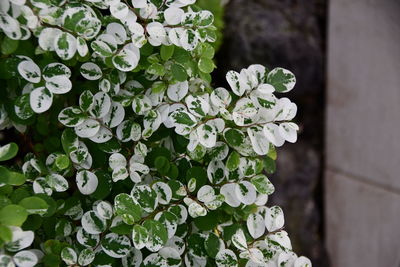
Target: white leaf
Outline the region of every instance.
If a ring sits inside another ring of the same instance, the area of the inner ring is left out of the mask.
[[[42,113],[46,111],[51,107],[53,99],[53,95],[47,88],[43,87],[41,87],[34,89],[30,94],[30,105],[32,109],[35,113]]]
[[[211,92],[210,96],[210,100],[212,104],[218,108],[223,108],[229,105],[231,102],[232,97],[226,89],[221,87],[219,87],[217,88]]]
[[[127,165],[127,161],[124,155],[123,155],[119,153],[113,153],[109,158],[109,167],[112,169],[119,167],[125,167]]]
[[[180,101],[187,95],[189,87],[188,85],[188,81],[183,81],[185,82],[178,82],[174,84],[169,85],[167,92],[168,97],[173,101],[178,102]]]
[[[34,239],[34,232],[32,231],[24,231],[19,227],[11,227],[12,233],[12,238],[11,242],[7,243],[5,247],[9,251],[14,252],[19,251],[30,246],[32,243]]]
[[[126,72],[132,71],[138,64],[140,57],[132,51],[133,50],[127,48],[123,48],[119,53],[114,56],[113,55],[112,61],[114,65],[118,70]]]
[[[72,248],[68,247],[65,247],[61,252],[61,257],[64,262],[68,265],[73,265],[77,263],[77,258],[78,258],[77,254]]]
[[[215,192],[213,188],[212,187],[208,185],[204,185],[198,190],[197,195],[197,199],[202,202],[207,203],[205,202],[210,202],[214,200],[216,196],[215,197]]]
[[[179,24],[184,13],[185,12],[181,9],[176,7],[168,7],[164,12],[164,14],[165,22],[170,25],[175,25]]]
[[[24,60],[18,64],[18,71],[21,76],[26,80],[32,83],[36,83],[40,82],[41,78],[41,72],[39,66],[34,62],[30,60]]]
[[[62,192],[66,191],[69,187],[68,182],[64,177],[60,175],[55,173],[52,173],[46,176],[46,181],[49,186],[57,192]]]
[[[93,193],[97,188],[98,184],[98,180],[97,176],[93,173],[89,171],[85,170],[78,172],[76,176],[76,181],[78,188],[81,193],[85,195],[89,195]]]
[[[188,212],[191,217],[195,218],[199,217],[204,216],[207,214],[207,210],[202,206],[196,202],[192,202],[188,207]]]
[[[128,15],[129,9],[127,5],[123,3],[119,2],[118,3],[111,5],[110,8],[111,15],[118,19],[122,19],[126,17]]]
[[[248,86],[246,86],[245,82],[238,72],[234,71],[228,71],[226,75],[226,79],[231,88],[233,92],[234,93],[239,96],[242,96],[244,93],[248,88]]]
[[[295,260],[294,267],[312,267],[312,265],[311,261],[307,258],[303,256],[301,256]]]
[[[86,42],[82,37],[77,37],[77,50],[78,54],[82,57],[84,57],[88,54],[89,50]]]
[[[207,174],[209,181],[213,184],[218,184],[222,182],[225,178],[227,174],[227,170],[223,162],[218,160],[212,160],[209,164],[207,168]]]
[[[109,112],[107,114],[103,119],[104,124],[110,128],[112,128],[116,127],[121,124],[125,116],[125,112],[124,108],[120,103],[116,102],[112,102],[112,105]]]
[[[209,111],[209,104],[203,97],[199,96],[188,95],[185,99],[185,104],[186,102],[187,107],[192,114],[198,117],[203,117],[207,115]]]
[[[158,198],[158,202],[163,205],[165,205],[169,203],[172,197],[172,191],[168,184],[167,184],[163,182],[157,182],[152,185],[153,191],[154,189],[157,193]]]
[[[81,65],[80,72],[83,77],[88,80],[97,80],[101,78],[102,76],[102,71],[98,65],[92,62],[87,62]]]
[[[72,89],[72,83],[67,76],[58,75],[47,79],[46,82],[46,88],[50,91],[55,94],[64,94],[68,92]]]
[[[242,229],[238,229],[234,235],[232,237],[232,242],[234,246],[238,249],[242,251],[247,250],[247,244],[246,239],[244,233]]]
[[[124,44],[127,39],[127,34],[125,29],[122,25],[118,23],[112,22],[113,23],[109,23],[106,28],[106,33],[112,35],[116,40],[118,44]]]
[[[215,146],[217,138],[217,131],[215,127],[206,123],[205,124],[201,124],[197,129],[197,137],[199,138],[198,140],[203,146],[207,148],[211,148]]]
[[[260,237],[264,234],[265,230],[265,227],[264,218],[260,215],[256,213],[253,213],[252,215],[251,213],[247,219],[247,227],[250,234],[254,239],[256,239]]]
[[[257,110],[253,102],[248,98],[241,98],[241,99],[237,101],[232,113],[234,122],[239,126],[243,126],[252,124],[254,121],[253,119],[257,113]]]
[[[63,32],[59,29],[55,28],[44,28],[40,33],[38,40],[39,46],[45,51],[54,51],[55,49],[55,39]]]
[[[134,8],[145,8],[147,5],[147,1],[145,0],[132,0],[132,4]]]
[[[284,225],[284,215],[282,209],[278,206],[275,206],[271,207],[266,210],[265,219],[265,224],[268,231],[271,232],[281,229]]]
[[[236,183],[235,191],[236,195],[240,202],[246,205],[250,205],[254,203],[256,200],[257,194],[255,188],[253,184],[247,181],[242,181],[237,184]]]
[[[103,118],[109,111],[111,107],[111,99],[108,94],[107,94],[103,92],[99,92],[94,95],[94,104],[90,112],[91,115],[97,118]]]
[[[249,136],[253,149],[258,155],[265,155],[268,153],[269,149],[269,143],[267,139],[264,134],[263,130],[260,126],[258,127],[253,127],[247,128],[247,132]]]
[[[164,27],[161,23],[157,22],[151,22],[146,26],[146,30],[149,35],[149,36],[148,40],[150,44],[154,46],[158,46],[166,42],[166,35],[167,37],[166,31]]]
[[[17,266],[22,267],[31,267],[35,266],[38,262],[38,260],[39,260],[37,256],[34,252],[27,250],[22,250],[24,251],[20,251],[13,256],[13,258]]]
[[[264,125],[263,130],[264,134],[269,141],[275,146],[279,147],[283,145],[285,140],[281,135],[279,130],[279,126],[273,123],[268,123]]]
[[[84,122],[75,127],[75,132],[77,136],[84,138],[89,138],[94,136],[99,132],[100,128],[100,124],[97,120],[91,119],[86,119]]]
[[[198,33],[195,31],[191,29],[184,29],[181,34],[180,37],[179,41],[183,49],[187,50],[188,51],[193,51],[197,46],[199,42]]]
[[[110,129],[107,128],[103,126],[101,126],[97,133],[93,136],[89,138],[92,141],[96,143],[104,143],[110,140],[113,136],[113,134]]]
[[[279,126],[279,132],[282,137],[283,138],[287,141],[293,143],[295,143],[297,140],[297,132],[299,129],[299,128],[296,124],[291,122],[286,122],[288,123],[281,123]]]
[[[232,183],[227,183],[222,186],[220,192],[224,197],[227,204],[232,207],[238,207],[240,204],[240,202],[235,192],[236,184]]]

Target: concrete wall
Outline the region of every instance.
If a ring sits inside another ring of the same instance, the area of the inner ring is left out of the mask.
[[[326,146],[327,150],[325,180],[326,243],[333,267],[400,267],[400,261],[400,0],[330,0],[329,15],[328,60],[328,80]]]

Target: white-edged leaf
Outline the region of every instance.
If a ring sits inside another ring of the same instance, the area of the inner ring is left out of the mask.
[[[83,250],[82,250],[79,255],[78,260],[78,264],[81,266],[86,266],[92,263],[95,257],[95,254],[91,248],[87,248]]]
[[[106,116],[104,116],[103,121],[107,127],[112,128],[116,127],[121,124],[125,116],[125,110],[123,106],[120,103],[116,102],[112,102],[111,108],[110,109]]]
[[[21,76],[26,80],[29,82],[33,83],[37,83],[40,82],[41,78],[41,72],[39,67],[36,63],[31,60],[24,60],[18,64],[18,71]]]
[[[92,62],[87,62],[83,64],[82,65],[80,68],[80,72],[83,77],[88,80],[97,80],[101,78],[102,76],[102,71],[100,67],[96,64]]]
[[[246,238],[242,229],[238,229],[234,235],[233,235],[231,239],[234,246],[238,249],[242,251],[247,250],[248,247],[247,244]]]
[[[125,48],[123,48],[119,53],[113,56],[112,61],[114,66],[119,70],[124,72],[128,72],[133,70],[138,64],[140,58],[132,50]]]
[[[74,128],[75,130],[76,135],[83,138],[89,138],[95,136],[99,131],[101,126],[99,121],[92,119],[87,119]]]
[[[30,93],[30,105],[32,109],[35,113],[42,113],[46,111],[51,107],[53,100],[53,94],[46,88],[44,87],[40,87],[35,89]]]
[[[163,205],[165,205],[169,203],[172,197],[172,191],[168,184],[167,184],[163,182],[157,182],[152,185],[152,189],[156,191],[158,198],[158,202]]]
[[[12,227],[12,240],[5,245],[5,247],[8,251],[15,252],[19,251],[30,246],[32,243],[34,239],[34,232],[32,231],[23,231],[21,228],[17,227]]]
[[[105,219],[111,219],[113,216],[113,208],[111,204],[109,202],[105,201],[101,201],[97,204],[96,209],[96,210],[99,216]]]
[[[185,81],[181,82],[178,82],[174,84],[169,85],[167,90],[167,94],[169,98],[173,101],[178,102],[180,101],[187,95],[189,87],[188,82],[189,81]]]
[[[70,247],[65,247],[61,252],[61,259],[68,265],[73,265],[77,263],[77,259],[78,257],[76,252]]]
[[[281,229],[284,225],[284,215],[282,209],[278,206],[275,206],[271,207],[266,210],[265,219],[265,224],[268,231],[271,232]]]
[[[92,115],[97,118],[103,118],[109,111],[111,107],[111,100],[110,96],[106,93],[102,92],[99,92],[94,95],[94,102],[93,106],[90,111],[91,115]]]
[[[256,190],[253,184],[247,181],[242,181],[237,184],[236,183],[235,191],[236,195],[240,202],[246,205],[250,205],[254,203],[256,200],[257,195]]]
[[[293,73],[283,68],[275,68],[268,73],[267,78],[267,82],[273,86],[277,92],[288,92],[294,88],[296,81],[296,79]]]
[[[106,230],[107,226],[107,224],[106,219],[105,219],[98,215],[98,213],[94,211],[87,211],[87,212],[83,214],[81,221],[82,226],[85,231],[86,232],[90,234],[99,234]]]
[[[96,191],[98,184],[98,179],[96,175],[92,172],[85,170],[78,172],[76,176],[76,181],[78,188],[81,193],[85,195],[89,195]]]
[[[148,232],[146,228],[137,224],[137,225],[134,226],[132,232],[132,238],[133,244],[136,249],[141,249],[145,247],[147,242],[148,242]]]
[[[62,192],[66,191],[69,187],[68,182],[64,177],[60,175],[55,173],[52,173],[46,176],[46,181],[49,186],[54,190],[57,192]]]
[[[265,230],[265,227],[264,218],[260,215],[256,213],[253,213],[248,216],[246,224],[247,224],[247,228],[251,236],[255,239],[259,238],[260,237],[264,234]]]
[[[127,236],[123,235],[118,235],[114,233],[110,233],[106,235],[105,236],[101,242],[101,246],[104,252],[108,255],[113,258],[120,258],[124,257],[128,255],[130,251],[131,245],[130,239]]]
[[[57,76],[56,76],[49,78],[46,79],[46,85],[45,83],[46,88],[50,91],[55,94],[64,94],[68,92],[72,89],[72,83],[67,76],[63,75],[59,75]]]
[[[199,96],[188,95],[185,99],[186,104],[189,111],[194,115],[198,117],[203,117],[207,115],[209,111],[209,104],[203,97]]]
[[[209,181],[213,184],[218,184],[222,182],[225,178],[227,174],[227,170],[223,162],[218,160],[212,160],[209,164],[207,168],[207,174]]]
[[[237,267],[238,265],[237,257],[235,253],[232,250],[228,249],[223,249],[218,252],[215,258],[215,261],[218,267]]]
[[[31,267],[35,266],[38,262],[39,260],[37,255],[33,252],[29,250],[24,250],[16,253],[13,257],[13,259],[16,265],[20,267]]]
[[[67,32],[63,32],[54,38],[54,47],[57,54],[60,58],[64,60],[68,60],[72,59],[76,52],[77,48],[77,42],[75,37],[71,34]]]

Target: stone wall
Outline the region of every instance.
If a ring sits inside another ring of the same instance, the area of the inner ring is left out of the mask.
[[[325,206],[326,242],[333,267],[400,267],[400,140],[400,0],[330,0],[329,16],[328,84],[326,141]]]
[[[325,42],[325,1],[319,0],[298,1],[294,0],[230,0],[226,7],[224,39],[222,46],[217,56],[216,85],[220,86],[224,84],[226,70],[238,70],[251,64],[257,63],[272,67],[284,67],[294,72],[297,78],[296,88],[287,96],[299,105],[299,109],[296,119],[302,129],[297,144],[287,144],[278,152],[277,173],[271,179],[276,186],[276,190],[268,205],[278,204],[282,206],[286,216],[286,229],[291,237],[293,245],[296,251],[311,258],[315,267],[324,267],[328,266],[322,239],[322,173],[324,102],[324,88],[325,72],[324,68]]]

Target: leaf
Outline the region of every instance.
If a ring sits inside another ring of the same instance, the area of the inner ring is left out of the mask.
[[[72,248],[68,247],[65,247],[61,252],[61,257],[64,262],[68,265],[73,265],[77,263],[77,258],[78,258],[77,254]]]
[[[279,92],[283,93],[288,92],[294,88],[296,81],[296,79],[293,73],[283,68],[275,68],[269,72],[267,76],[267,82],[273,86],[277,92]]]
[[[175,79],[180,82],[183,82],[187,80],[188,76],[188,75],[185,69],[182,65],[178,64],[173,64],[171,67],[172,74],[174,79]]]
[[[156,208],[158,204],[158,196],[156,191],[152,189],[151,189],[149,185],[135,185],[131,192],[131,196],[132,196],[138,204],[139,202],[141,207],[144,211],[149,212],[153,212]]]
[[[172,45],[166,46],[168,45],[162,45],[160,49],[160,56],[162,60],[166,61],[171,58],[174,52],[174,47],[176,47]],[[167,10],[171,8],[168,8],[168,9],[164,11],[164,15],[166,15]]]
[[[58,192],[62,192],[66,191],[69,187],[68,182],[64,177],[58,174],[54,173],[53,173],[46,176],[46,181],[49,186],[53,189]]]
[[[260,237],[264,234],[265,230],[264,218],[259,214],[255,213],[251,214],[250,214],[246,222],[248,231],[253,238],[256,239]]]
[[[148,237],[148,232],[146,228],[142,226],[138,225],[134,225],[132,233],[132,240],[135,248],[140,250],[141,249],[145,247],[148,241],[149,235]]]
[[[186,80],[182,82],[178,82],[174,84],[169,85],[167,90],[167,94],[169,98],[173,101],[178,102],[182,100],[187,94],[189,88],[188,83]]]
[[[110,6],[110,11],[113,17],[117,18],[118,19],[122,19],[126,17],[128,15],[129,9],[127,5],[123,3],[117,2]]]
[[[197,193],[197,199],[202,202],[207,203],[205,202],[210,202],[214,200],[216,196],[215,197],[215,192],[213,188],[212,187],[208,185],[205,185],[201,187]]]
[[[148,233],[148,240],[146,244],[146,248],[151,251],[155,252],[161,249],[166,242],[168,238],[167,230],[165,228],[160,222],[150,219],[146,220],[145,220],[142,226],[147,229]]]
[[[253,150],[259,155],[265,155],[268,153],[270,145],[265,136],[263,130],[261,126],[255,126],[247,128],[247,132],[249,136],[252,146]]]
[[[34,83],[39,83],[41,79],[41,72],[39,66],[34,62],[31,60],[25,60],[18,64],[18,71],[21,76],[26,80],[29,82]]]
[[[84,111],[88,111],[92,108],[94,103],[93,95],[90,90],[86,90],[80,95],[79,100],[79,105],[81,110]]]
[[[251,182],[255,187],[258,193],[264,194],[271,195],[275,190],[274,186],[270,181],[267,176],[260,174],[251,178]]]
[[[9,143],[0,147],[0,161],[6,161],[13,158],[17,155],[18,151],[18,146],[16,143],[12,142],[10,143]]]
[[[185,104],[186,102],[187,107],[192,114],[200,118],[206,116],[208,113],[210,108],[208,103],[203,97],[199,96],[188,95],[185,99]]]
[[[294,263],[294,267],[311,267],[312,265],[311,261],[307,258],[303,256],[301,256],[297,258]]]
[[[99,92],[95,94],[93,98],[94,99],[94,103],[93,106],[90,111],[90,114],[97,118],[101,118],[105,116],[110,111],[111,105],[111,99],[109,95],[103,92]]]
[[[76,237],[78,243],[86,247],[94,247],[99,243],[100,239],[100,235],[96,234],[91,234],[87,233],[82,227],[78,229]]]
[[[19,251],[30,246],[32,243],[34,239],[34,232],[32,231],[23,231],[21,228],[17,227],[13,227],[12,230],[12,241],[6,244],[5,248],[9,251],[14,252]]]
[[[169,203],[172,197],[172,191],[170,187],[166,183],[162,182],[157,182],[152,185],[153,191],[154,189],[157,194],[158,198],[158,203],[165,205]]]
[[[75,37],[71,34],[66,32],[62,32],[62,33],[55,37],[54,43],[54,47],[57,54],[61,59],[66,60],[70,60],[75,55],[77,48],[77,42]]]
[[[238,249],[242,251],[247,250],[248,248],[246,238],[242,229],[239,228],[236,232],[232,237],[231,239],[234,246]]]
[[[53,100],[53,94],[46,88],[44,87],[40,87],[35,89],[30,93],[30,105],[32,109],[35,113],[42,113],[46,111],[51,107]]]
[[[43,70],[43,77],[46,81],[52,78],[59,76],[65,76],[68,78],[72,77],[71,76],[71,71],[68,67],[61,63],[51,63],[47,65],[46,65]]]
[[[236,125],[241,126],[249,125],[254,123],[254,122],[253,118],[256,117],[257,113],[257,109],[252,101],[248,98],[241,98],[241,99],[237,101],[232,113],[232,116],[234,121]]]
[[[107,127],[112,128],[116,127],[121,124],[124,119],[125,115],[125,110],[123,106],[120,103],[116,102],[112,102],[112,103],[111,107],[109,111],[103,119],[103,120],[104,123]]]
[[[102,201],[98,203],[96,207],[96,210],[99,216],[105,219],[112,219],[113,215],[113,208],[111,204],[109,202],[105,201]]]
[[[226,75],[226,79],[232,90],[234,94],[241,97],[248,88],[245,83],[243,79],[238,72],[234,71],[228,71]]]
[[[45,85],[47,89],[51,92],[55,94],[64,94],[68,92],[72,89],[72,83],[66,75],[59,75],[47,79]]]
[[[81,219],[81,224],[83,228],[87,233],[92,234],[99,234],[106,230],[107,226],[107,220],[99,216],[97,212],[93,211],[86,211],[88,212],[84,213]]]
[[[222,182],[225,178],[227,173],[225,166],[222,161],[216,160],[212,160],[209,164],[207,168],[207,174],[209,181],[213,184],[218,184]]]
[[[215,261],[218,267],[237,267],[238,265],[237,257],[233,251],[228,249],[223,249],[218,252],[215,258]]]
[[[283,138],[284,139],[289,142],[294,143],[297,141],[297,132],[299,129],[299,128],[295,123],[289,122],[284,122],[286,123],[281,123],[279,126],[279,132],[280,134]]]
[[[121,235],[120,236],[114,233],[110,233],[106,235],[105,235],[101,242],[101,246],[104,252],[111,257],[116,258],[121,258],[127,256],[130,251],[131,245],[130,239],[127,236]]]
[[[137,67],[139,61],[139,57],[131,50],[126,48],[124,48],[117,54],[112,58],[113,65],[119,70],[124,72],[128,72],[133,70],[133,69]]]
[[[98,180],[96,175],[92,172],[85,170],[78,172],[76,176],[76,181],[78,188],[81,193],[85,195],[89,195],[96,191],[96,189],[98,185]]]
[[[1,53],[5,55],[9,55],[13,53],[18,49],[19,41],[20,40],[15,40],[11,39],[6,36],[2,41],[1,44]]]
[[[205,57],[201,57],[198,62],[198,66],[199,70],[205,73],[210,73],[214,70],[215,66],[213,60]]]
[[[17,266],[24,267],[31,267],[36,266],[39,260],[37,255],[31,250],[24,250],[16,253],[13,257],[13,259]]]
[[[33,197],[29,197],[22,199],[19,203],[19,205],[25,208],[29,215],[30,214],[35,214],[44,215],[47,211],[49,207],[49,206],[46,201],[45,202],[42,198],[31,196]]]
[[[78,264],[81,266],[86,266],[92,263],[95,258],[95,254],[91,248],[86,248],[81,251],[78,258]]]
[[[136,204],[136,203],[133,197],[125,193],[121,193],[116,196],[114,200],[114,205],[115,213],[120,216],[124,221],[124,222],[128,224],[132,224],[137,221],[141,219],[141,215],[142,211],[140,205]]]
[[[204,246],[207,253],[211,258],[215,258],[219,251],[220,251],[226,248],[222,240],[215,235],[214,233],[210,233],[207,237],[204,243]]]
[[[235,185],[235,192],[236,196],[240,202],[246,205],[250,205],[254,203],[256,200],[257,195],[256,192],[255,188],[253,184],[247,181],[242,181]]]
[[[240,156],[238,152],[234,151],[232,151],[232,152],[229,156],[226,162],[226,167],[229,171],[233,171],[237,169],[239,165],[240,161]]]
[[[282,209],[278,206],[274,206],[267,209],[265,215],[265,224],[268,231],[271,232],[281,229],[284,225],[284,217]]]
[[[59,113],[58,118],[58,120],[63,124],[68,127],[74,127],[79,125],[85,121],[86,117],[79,108],[73,107],[69,107],[64,109]]]
[[[23,119],[21,120],[26,120],[30,118],[35,114],[30,105],[30,98],[29,94],[24,94],[16,98],[16,99],[14,103],[14,111],[18,118]]]
[[[102,71],[98,65],[94,63],[90,62],[83,63],[80,69],[80,72],[83,77],[88,80],[97,80],[101,78],[102,76]]]
[[[4,207],[0,210],[0,223],[4,225],[17,226],[21,226],[25,221],[27,219],[28,213],[25,208],[19,205],[12,204]]]
[[[195,218],[199,217],[206,216],[207,212],[207,210],[201,205],[195,202],[192,202],[188,207],[188,212],[191,217]]]

